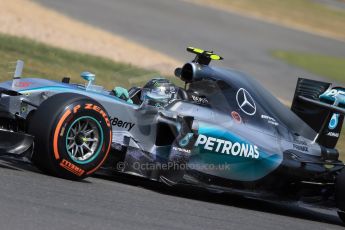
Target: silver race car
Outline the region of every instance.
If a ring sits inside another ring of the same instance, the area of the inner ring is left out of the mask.
[[[256,81],[244,74],[235,70],[209,66],[211,60],[222,60],[220,56],[212,52],[189,47],[188,51],[196,55],[195,60],[175,70],[175,75],[185,83],[185,87],[178,87],[165,78],[155,78],[142,87],[134,87],[128,90],[118,87],[112,92],[94,84],[95,76],[88,72],[82,73],[82,77],[88,82],[84,85],[70,83],[67,77],[60,82],[36,78],[20,78],[23,63],[19,60],[14,79],[0,84],[0,153],[21,156],[29,156],[33,163],[41,170],[55,176],[71,179],[81,179],[92,174],[102,166],[106,170],[131,174],[165,183],[172,186],[181,184],[201,187],[211,191],[235,193],[247,196],[271,199],[300,200],[312,200],[320,204],[332,204],[345,222],[345,172],[344,165],[339,159],[339,153],[336,147],[340,134],[345,114],[345,89],[341,87],[332,87],[330,83],[321,82],[305,79],[298,80],[291,110],[283,105]]]

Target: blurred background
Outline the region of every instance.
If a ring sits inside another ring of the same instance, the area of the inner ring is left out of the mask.
[[[128,87],[132,85],[140,85],[149,79],[157,75],[172,77],[175,68],[192,59],[191,55],[184,52],[187,45],[215,51],[226,59],[216,64],[238,69],[251,75],[258,80],[285,104],[290,106],[298,76],[345,85],[345,0],[162,0],[0,0],[0,81],[10,79],[11,63],[19,58],[25,61],[24,75],[48,78],[59,80],[65,76],[71,77],[73,81],[80,82],[79,73],[86,70],[96,73],[98,83],[110,89],[118,85]],[[339,148],[345,161],[345,142],[343,133]]]
[[[345,2],[341,0],[290,0],[286,1],[268,0],[135,0],[102,0],[98,1],[88,0],[0,0],[1,4],[0,14],[1,50],[3,54],[2,65],[17,58],[25,59],[27,63],[27,74],[37,74],[43,77],[60,77],[67,74],[77,78],[81,68],[96,72],[99,81],[127,84],[128,79],[134,75],[149,74],[151,70],[171,76],[175,67],[192,58],[185,53],[185,47],[194,46],[216,51],[226,58],[220,65],[239,69],[255,77],[283,101],[290,102],[295,86],[297,77],[304,77],[335,82],[344,83],[345,33]],[[6,34],[30,39],[13,39]],[[96,56],[99,61],[85,61]],[[82,59],[81,54],[92,54]],[[64,60],[69,65],[63,65]],[[56,50],[51,47],[64,49]]]
[[[156,75],[162,74],[169,77],[173,75],[174,68],[191,59],[190,55],[185,52],[185,47],[192,46],[215,51],[226,58],[219,65],[238,69],[251,75],[257,79],[286,105],[290,105],[298,76],[341,84],[345,84],[345,0],[290,0],[286,1],[270,0],[152,0],[35,0],[0,0],[0,53],[2,58],[0,65],[0,81],[10,77],[8,63],[21,57],[26,63],[25,74],[56,79],[67,76],[80,83],[79,72],[86,70],[96,73],[98,83],[111,88],[117,85],[128,87],[132,85],[139,85]],[[341,141],[340,148],[345,148],[345,141]]]

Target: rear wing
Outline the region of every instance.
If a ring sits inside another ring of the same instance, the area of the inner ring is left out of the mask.
[[[307,102],[314,105],[322,108],[327,109],[331,112],[339,113],[344,115],[345,113],[345,108],[341,108],[335,105],[331,105],[324,102],[323,102],[313,99],[308,98],[304,96],[298,96],[298,99],[303,100],[301,101]],[[344,90],[345,92],[345,87]]]
[[[298,115],[302,119],[312,128],[318,133],[314,140],[316,142],[328,148],[334,148],[336,145],[340,136],[345,113],[345,88],[337,87],[332,88],[332,84],[323,82],[300,78],[299,77],[291,110]]]

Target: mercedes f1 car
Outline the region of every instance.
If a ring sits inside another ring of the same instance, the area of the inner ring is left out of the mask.
[[[209,65],[212,60],[222,60],[220,56],[212,52],[190,47],[187,50],[195,54],[195,59],[175,71],[175,75],[185,83],[185,87],[178,87],[169,93],[169,99],[163,104],[158,104],[155,97],[143,97],[148,89],[137,87],[130,88],[128,95],[130,101],[117,97],[100,86],[94,85],[95,78],[93,74],[86,72],[81,75],[88,83],[84,85],[70,83],[66,78],[61,82],[35,78],[19,78],[23,63],[18,62],[14,80],[0,83],[0,153],[20,156],[24,154],[30,155],[33,163],[44,172],[64,178],[79,179],[90,175],[103,165],[103,169],[114,170],[143,177],[173,186],[182,184],[205,188],[211,191],[228,192],[247,196],[272,199],[301,200],[309,199],[322,204],[332,204],[337,210],[341,219],[345,222],[345,172],[344,165],[339,159],[339,153],[335,147],[339,138],[345,114],[345,88],[335,87],[328,83],[305,79],[298,80],[291,110],[285,106],[253,79],[242,73],[235,70],[216,67]],[[157,88],[161,88],[161,81],[155,81],[153,85]]]

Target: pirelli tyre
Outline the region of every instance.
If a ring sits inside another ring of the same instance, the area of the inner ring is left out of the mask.
[[[82,95],[70,93],[64,93],[52,96],[42,103],[39,108],[35,111],[30,121],[28,130],[35,138],[34,153],[32,157],[32,161],[38,168],[44,172],[58,177],[75,180],[82,179],[94,173],[105,161],[110,150],[112,135],[110,121],[105,109],[98,103],[92,99]]]
[[[341,220],[345,223],[345,169],[343,169],[337,177],[335,186],[336,194],[335,193],[336,203],[337,207],[339,210],[338,214]]]

